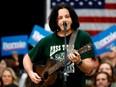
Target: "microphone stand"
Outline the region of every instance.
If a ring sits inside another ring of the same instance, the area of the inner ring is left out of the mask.
[[[64,74],[63,72],[64,78],[64,87],[66,87],[67,75],[67,45],[66,41],[67,43],[66,38],[66,33],[67,23],[65,22],[63,22],[64,30],[64,38],[65,48],[65,52],[64,65]]]

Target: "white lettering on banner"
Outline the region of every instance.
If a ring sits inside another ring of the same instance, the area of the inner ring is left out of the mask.
[[[98,49],[100,49],[104,47],[108,44],[115,40],[116,40],[116,32],[112,32],[114,33],[110,33],[110,34],[99,41],[94,42],[95,47]]]
[[[10,43],[6,42],[3,42],[3,50],[10,50],[17,49],[21,49],[26,47],[26,42],[20,41],[18,42],[8,42]]]
[[[45,37],[37,31],[34,31],[34,35],[33,33],[32,37],[37,43],[41,38]]]

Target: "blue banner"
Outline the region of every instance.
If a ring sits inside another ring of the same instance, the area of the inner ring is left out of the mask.
[[[51,32],[47,31],[43,28],[37,25],[35,25],[33,29],[29,38],[28,43],[34,47],[39,40],[44,37],[51,34]]]
[[[1,38],[1,55],[3,56],[7,56],[12,55],[13,52],[17,52],[18,54],[18,55],[27,53],[28,51],[28,42],[27,44],[28,39],[28,35],[18,35],[16,36],[6,36]]]
[[[92,36],[92,39],[94,46],[95,51],[97,55],[99,55],[105,52],[111,51],[110,48],[112,46],[116,46],[116,26],[114,25],[105,30],[94,36]]]

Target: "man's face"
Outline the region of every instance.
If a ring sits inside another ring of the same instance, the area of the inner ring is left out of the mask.
[[[108,81],[107,75],[103,73],[102,73],[98,75],[97,74],[96,81],[96,87],[108,87],[110,83]]]
[[[62,32],[63,30],[64,32],[63,22],[66,22],[67,24],[67,31],[71,29],[72,20],[70,16],[69,12],[66,8],[62,8],[64,9],[60,9],[58,12],[57,25],[58,23],[58,25]]]

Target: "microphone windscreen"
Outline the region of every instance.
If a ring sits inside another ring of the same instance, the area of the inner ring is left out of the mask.
[[[67,22],[65,20],[63,23],[64,28],[65,27],[67,27]]]

